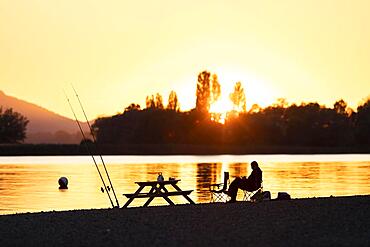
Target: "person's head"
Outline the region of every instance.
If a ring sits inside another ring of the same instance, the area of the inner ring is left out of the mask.
[[[252,161],[251,164],[252,169],[254,169],[258,168],[258,163],[256,161]]]

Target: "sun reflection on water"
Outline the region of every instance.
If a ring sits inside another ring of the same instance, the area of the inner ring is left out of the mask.
[[[205,203],[210,201],[209,185],[213,183],[219,183],[223,181],[223,172],[228,171],[231,177],[249,175],[251,171],[249,164],[253,159],[258,160],[263,171],[263,180],[264,190],[270,190],[274,199],[279,191],[289,192],[293,198],[331,196],[338,196],[364,194],[370,194],[370,186],[368,182],[370,178],[370,157],[365,155],[363,161],[308,161],[304,158],[300,161],[291,161],[290,155],[284,158],[279,157],[274,161],[266,156],[255,156],[211,156],[207,157],[216,162],[203,162],[205,157],[198,157],[202,162],[197,163],[184,160],[182,156],[176,157],[170,162],[166,161],[154,163],[143,162],[138,159],[138,163],[127,163],[127,159],[133,159],[123,156],[115,157],[115,162],[107,163],[111,178],[121,207],[127,200],[121,193],[134,193],[138,187],[135,181],[147,181],[156,180],[158,172],[162,172],[165,178],[174,177],[181,180],[178,184],[182,190],[194,190],[190,196],[196,203]],[[100,191],[102,184],[94,166],[90,163],[87,157],[76,157],[73,163],[69,157],[44,157],[50,161],[39,162],[41,157],[36,158],[39,163],[34,163],[29,156],[30,162],[12,162],[12,156],[0,159],[0,214],[23,212],[96,208],[107,208],[111,206],[107,194]],[[58,190],[58,179],[62,176],[66,176],[69,181],[69,190]],[[166,201],[161,198],[156,198],[150,205],[167,205]],[[132,206],[141,206],[145,203],[146,199],[133,200]],[[183,197],[174,197],[173,202],[178,203],[188,203]],[[152,159],[157,160],[161,156],[157,156]],[[63,159],[68,160],[63,165]],[[238,198],[242,199],[242,192]]]

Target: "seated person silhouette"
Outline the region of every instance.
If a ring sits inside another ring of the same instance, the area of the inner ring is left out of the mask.
[[[226,194],[232,198],[227,202],[236,202],[236,198],[238,190],[239,189],[250,191],[254,191],[260,188],[261,187],[262,179],[262,172],[258,165],[259,164],[255,161],[254,160],[251,164],[252,171],[251,175],[247,178],[245,176],[241,178],[240,177],[236,177],[234,181],[230,183],[229,189]]]

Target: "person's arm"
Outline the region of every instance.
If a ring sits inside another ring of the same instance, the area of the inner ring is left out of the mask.
[[[260,187],[262,182],[262,172],[259,168],[258,171],[256,171],[254,178],[255,176],[254,184],[255,182],[256,187]]]

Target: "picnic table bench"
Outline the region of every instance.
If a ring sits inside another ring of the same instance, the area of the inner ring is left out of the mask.
[[[130,199],[124,204],[123,208],[127,208],[134,199],[139,198],[149,198],[143,206],[143,207],[147,207],[151,203],[153,199],[157,197],[161,197],[165,199],[170,205],[175,205],[169,197],[172,196],[182,196],[191,204],[195,204],[189,196],[193,190],[187,190],[183,191],[179,188],[177,184],[180,180],[167,180],[165,181],[156,181],[138,182],[134,182],[140,186],[135,193],[123,194],[125,196]],[[165,187],[170,185],[177,191],[170,191]],[[150,187],[149,192],[140,192],[146,187]]]

